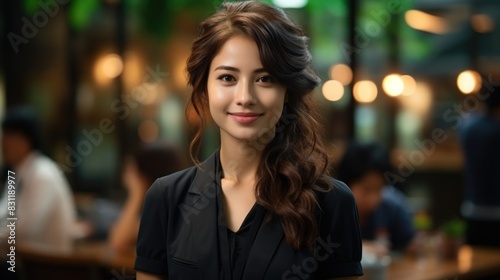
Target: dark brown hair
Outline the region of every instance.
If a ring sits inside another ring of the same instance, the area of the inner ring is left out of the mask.
[[[267,209],[273,217],[279,218],[283,226],[286,242],[296,249],[312,248],[318,233],[318,226],[314,215],[318,205],[314,190],[324,191],[333,187],[330,179],[326,176],[329,165],[329,158],[322,143],[322,126],[317,122],[310,92],[321,82],[310,66],[312,58],[308,49],[308,40],[301,28],[288,18],[282,10],[263,3],[247,1],[232,3],[223,3],[219,11],[200,24],[199,35],[193,42],[192,51],[187,63],[188,82],[193,88],[189,105],[199,117],[200,125],[190,147],[191,156],[195,161],[208,112],[207,81],[211,62],[226,41],[234,35],[244,35],[254,40],[258,47],[263,66],[278,82],[286,87],[287,100],[281,117],[277,124],[275,137],[263,148],[257,175],[256,198],[258,203]]]

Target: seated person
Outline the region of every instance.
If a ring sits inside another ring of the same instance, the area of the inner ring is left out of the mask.
[[[337,169],[333,174],[346,183],[351,189],[354,195],[359,212],[360,224],[363,241],[363,248],[379,256],[387,254],[389,249],[406,249],[415,236],[412,219],[403,194],[392,186],[387,186],[384,173],[391,170],[391,166],[388,151],[375,143],[366,143],[350,142]]]
[[[500,150],[499,146],[500,136],[500,84],[484,84],[477,97],[483,101],[483,111],[472,114],[469,118],[464,119],[464,124],[461,128],[459,136],[465,161],[464,173],[465,181],[465,187],[464,200],[461,208],[461,212],[467,223],[466,242],[471,245],[484,246],[494,246],[500,249]]]
[[[15,246],[21,245],[26,248],[51,252],[65,253],[71,250],[72,246],[76,213],[73,197],[70,187],[64,175],[55,162],[41,153],[41,140],[40,125],[34,111],[26,106],[8,110],[2,122],[2,147],[3,163],[6,169],[11,171],[9,180],[13,180],[13,184],[8,187],[6,181],[3,187],[3,191],[0,198],[0,244],[6,244],[5,240],[9,234],[8,227],[4,224],[11,215],[8,211],[9,197],[8,189],[15,191],[16,202],[15,206],[16,228],[15,226],[16,235]]]
[[[143,145],[135,155],[126,161],[122,175],[123,183],[128,193],[126,201],[119,217],[111,229],[108,236],[108,241],[111,247],[117,251],[123,251],[134,248],[137,239],[141,213],[144,197],[148,189],[157,178],[171,174],[184,168],[185,166],[185,159],[180,155],[178,147],[164,143],[156,142]]]

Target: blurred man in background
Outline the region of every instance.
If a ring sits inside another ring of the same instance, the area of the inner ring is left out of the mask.
[[[500,247],[500,85],[488,85],[484,84],[477,97],[485,102],[485,110],[484,114],[472,116],[465,121],[460,132],[460,137],[465,159],[465,197],[461,209],[462,214],[467,221],[466,242],[472,245],[493,246]]]
[[[349,143],[337,170],[333,174],[346,183],[352,191],[358,207],[363,244],[363,249],[378,256],[382,256],[388,253],[390,249],[407,249],[416,234],[414,229],[410,212],[407,205],[405,196],[395,188],[387,185],[384,174],[392,170],[388,150],[375,143],[361,143],[353,141]]]
[[[2,194],[0,198],[0,242],[2,246],[6,246],[9,229],[5,224],[8,217],[17,216],[15,223],[15,246],[37,250],[52,252],[67,252],[71,249],[73,228],[76,214],[72,193],[63,173],[52,160],[41,154],[41,142],[40,125],[33,110],[27,107],[19,107],[7,112],[2,122],[2,146],[3,164],[6,169],[12,171],[9,175],[13,177],[10,185],[14,185],[16,202],[14,214],[8,211],[8,183],[4,184]],[[8,174],[3,174],[6,178]]]

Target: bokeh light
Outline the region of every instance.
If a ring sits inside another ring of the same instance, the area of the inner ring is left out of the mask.
[[[431,33],[440,34],[444,34],[450,31],[450,26],[448,21],[443,18],[433,15],[417,10],[408,10],[405,14],[405,20],[408,25],[414,29]]]
[[[340,82],[336,80],[328,80],[323,84],[322,89],[323,96],[328,100],[331,101],[337,101],[341,99],[343,97],[344,93],[344,88],[341,82]]]
[[[473,28],[476,32],[483,33],[491,32],[494,28],[494,22],[490,16],[483,14],[475,14],[471,16],[471,24]]]
[[[465,70],[458,75],[457,80],[457,84],[458,88],[461,92],[465,94],[469,94],[477,92],[481,87],[481,77],[479,73],[475,71],[471,70]]]
[[[119,55],[115,54],[109,54],[103,56],[98,59],[95,65],[94,72],[95,78],[98,83],[102,84],[118,76],[122,73],[124,66],[122,59]]]
[[[416,88],[416,82],[414,78],[412,76],[408,75],[402,75],[401,78],[403,82],[404,86],[404,88],[402,94],[404,96],[408,96],[412,95],[415,92]]]
[[[279,7],[284,8],[302,8],[306,6],[308,1],[309,0],[272,0],[273,4]]]
[[[383,90],[385,91],[387,95],[394,97],[402,94],[404,89],[404,83],[400,75],[398,74],[389,74],[383,79],[382,86]]]
[[[348,85],[352,82],[353,74],[352,70],[351,70],[350,66],[349,66],[345,64],[336,64],[331,67],[330,72],[330,77],[332,80],[336,80],[340,82],[344,86]]]
[[[355,83],[353,90],[353,95],[356,101],[360,102],[361,103],[368,103],[372,102],[376,99],[377,95],[377,87],[374,82],[367,80],[362,80],[364,81],[359,81]]]
[[[408,111],[412,112],[420,116],[424,116],[428,115],[432,105],[433,96],[432,89],[430,85],[424,82],[417,82],[416,87],[413,94],[409,95],[403,95],[397,98],[404,109]]]

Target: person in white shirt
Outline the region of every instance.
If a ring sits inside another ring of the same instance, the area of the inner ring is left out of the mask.
[[[10,171],[14,183],[16,200],[15,213],[10,213],[8,209],[8,183],[4,184],[0,200],[0,245],[5,247],[10,231],[6,224],[8,218],[14,214],[17,219],[15,223],[15,246],[54,253],[63,253],[71,251],[73,238],[73,229],[76,217],[76,212],[73,198],[70,187],[63,173],[54,162],[40,152],[41,145],[38,121],[35,114],[30,108],[22,107],[9,110],[2,122],[2,145],[3,165]]]

